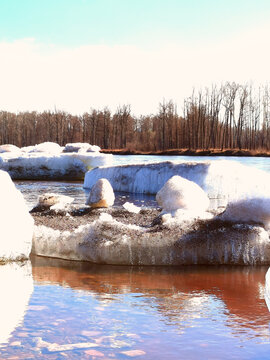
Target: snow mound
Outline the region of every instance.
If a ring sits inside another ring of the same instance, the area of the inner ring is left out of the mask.
[[[65,145],[63,152],[98,152],[100,151],[100,147],[96,145],[91,145],[88,143],[69,143]]]
[[[28,259],[31,250],[33,230],[34,221],[29,213],[22,194],[17,190],[10,177],[6,172],[0,170],[0,196],[1,200],[0,213],[1,222],[0,231],[0,261],[10,261]]]
[[[33,285],[32,270],[30,261],[22,263],[9,263],[4,265],[0,265],[1,300],[0,315],[1,320],[0,327],[0,344],[7,344],[12,333],[18,326],[22,324],[24,315],[26,311],[33,289]]]
[[[197,184],[182,177],[178,175],[175,175],[167,181],[163,187],[159,190],[156,196],[156,199],[160,207],[165,211],[174,211],[178,209],[191,210],[189,211],[201,212],[206,211],[209,206],[209,200],[206,194]]]
[[[10,144],[3,144],[5,145],[0,145],[0,153],[11,152],[17,152],[17,153],[21,152],[21,149],[18,147],[14,145]]]
[[[173,265],[208,264],[241,264],[250,265],[270,263],[270,246],[269,235],[262,227],[240,224],[229,226],[222,222],[213,220],[195,221],[179,226],[179,223],[167,227],[163,225],[161,230],[157,228],[150,228],[121,223],[108,214],[102,214],[99,219],[87,225],[80,226],[72,232],[55,230],[44,226],[35,226],[32,252],[37,255],[64,259],[88,261],[93,263],[127,265]]]
[[[61,152],[62,150],[62,149],[59,144],[52,142],[43,142],[45,143],[41,143],[34,146],[24,148],[26,152],[47,153],[50,154],[56,154]]]
[[[235,222],[252,223],[262,223],[266,229],[270,229],[270,198],[261,197],[259,198],[250,198],[233,201],[228,204],[226,210],[220,215],[220,219],[227,221]]]
[[[99,179],[93,187],[92,187],[85,205],[89,205],[93,208],[97,208],[104,207],[106,208],[113,205],[115,199],[115,195],[114,194],[113,189],[110,183],[107,179]]]
[[[270,174],[264,171],[240,164],[234,161],[222,160],[221,161],[195,162],[190,163],[182,162],[164,162],[149,164],[125,165],[120,166],[102,167],[98,168],[86,173],[84,183],[84,188],[91,188],[96,181],[100,178],[105,178],[109,180],[114,190],[123,192],[156,194],[172,176],[177,175],[194,182],[202,188],[207,194],[209,198],[219,198],[228,200],[233,199],[238,199],[246,197],[266,196],[270,196]]]

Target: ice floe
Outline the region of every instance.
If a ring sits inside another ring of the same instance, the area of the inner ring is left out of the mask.
[[[72,144],[67,144],[68,146],[66,150],[55,143],[48,142],[37,145],[26,147],[19,150],[0,152],[0,169],[7,171],[13,179],[29,179],[42,180],[67,179],[72,180],[79,179],[83,179],[86,172],[93,167],[110,164],[112,160],[112,155],[99,153],[98,148],[89,144],[85,147],[81,147],[76,151],[72,151]],[[81,144],[75,144],[75,149]],[[70,149],[70,153],[66,151]]]
[[[0,212],[0,217],[1,221],[0,228],[0,261],[9,261],[27,259],[29,256],[31,250],[34,221],[28,211],[26,204],[22,195],[16,188],[7,172],[0,170],[0,197],[1,201]]]
[[[133,224],[124,224],[108,214],[102,214],[99,219],[87,225],[82,225],[72,231],[60,231],[41,225],[35,227],[32,252],[37,255],[74,260],[80,260],[104,264],[135,265],[175,265],[198,264],[241,264],[250,265],[270,263],[270,244],[268,232],[261,225],[234,224],[215,219],[205,220],[196,219],[180,222],[175,219],[166,225],[166,221],[157,226],[140,226]]]
[[[194,182],[202,188],[207,194],[209,198],[223,198],[227,200],[238,199],[245,197],[270,197],[270,174],[262,170],[243,165],[233,161],[221,160],[222,161],[194,162],[189,163],[183,162],[162,162],[158,163],[100,167],[86,173],[84,183],[84,188],[91,188],[96,181],[100,178],[105,178],[109,180],[114,190],[123,192],[156,194],[171,177],[177,175]]]
[[[32,270],[30,260],[25,262],[9,263],[8,264],[0,265],[0,273],[1,295],[0,318],[1,319],[0,326],[0,346],[8,342],[10,336],[17,326],[21,325],[25,313],[33,290],[33,285]]]

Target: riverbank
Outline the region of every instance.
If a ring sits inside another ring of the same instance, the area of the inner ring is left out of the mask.
[[[204,150],[200,149],[196,150],[188,149],[171,149],[156,151],[142,151],[126,149],[103,149],[99,152],[106,154],[121,155],[164,155],[171,156],[169,155],[190,156],[221,156],[252,157],[270,157],[270,152],[268,151],[249,150],[229,149],[222,149],[224,150],[216,149],[212,149]]]

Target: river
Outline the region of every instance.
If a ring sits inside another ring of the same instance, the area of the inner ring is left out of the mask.
[[[242,359],[269,359],[270,349],[270,315],[264,300],[264,290],[266,267],[218,266],[150,267],[106,266],[37,257],[33,257],[29,263],[15,269],[8,265],[0,266],[0,279],[20,278],[21,287],[11,282],[2,287],[2,314],[0,338],[0,359],[154,359]],[[79,204],[84,203],[86,195],[82,187],[82,183],[56,182],[20,182],[15,183],[23,193],[30,207],[36,202],[38,194],[50,191],[74,196]],[[195,161],[209,159],[194,157],[115,156],[115,164],[133,163],[174,160]],[[154,197],[148,197],[124,194],[117,194],[117,205],[129,200],[143,206],[155,206]],[[229,159],[270,171],[270,158],[237,158]],[[219,160],[211,157],[210,160]]]

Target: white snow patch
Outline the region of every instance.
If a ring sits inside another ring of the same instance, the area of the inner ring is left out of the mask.
[[[123,205],[124,208],[131,213],[135,213],[138,214],[140,212],[141,208],[137,206],[132,203],[128,202],[125,202]]]
[[[15,153],[16,151],[17,153],[21,152],[21,149],[18,147],[14,145],[10,144],[3,144],[5,145],[0,145],[0,153],[11,152]]]
[[[0,170],[0,200],[1,198],[0,215],[1,222],[0,231],[0,261],[8,261],[24,259],[28,258],[31,250],[34,221],[28,211],[26,204],[22,195],[16,188],[7,172]]]

